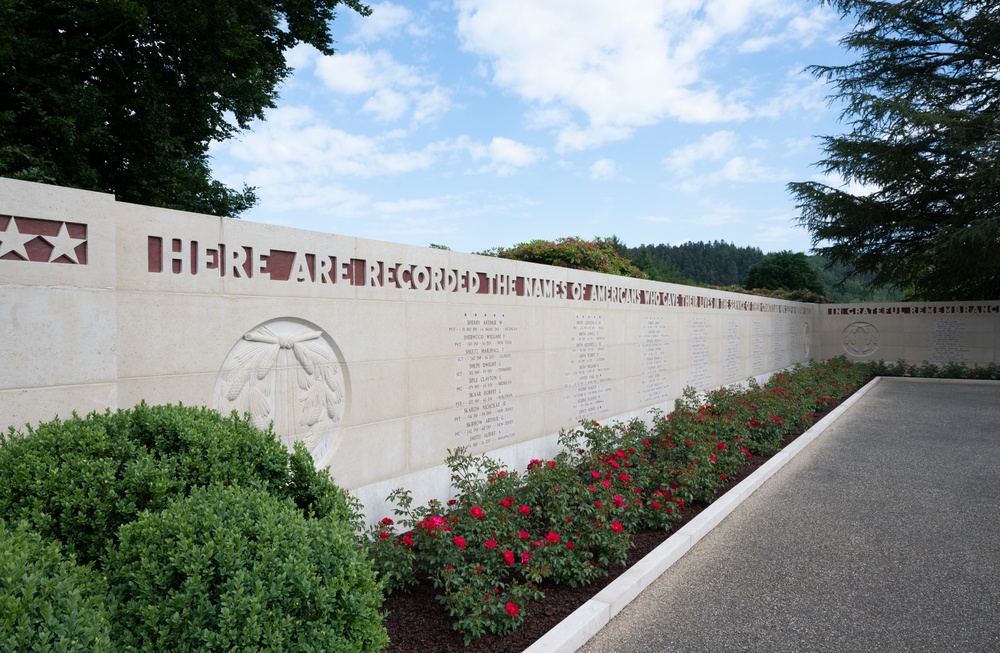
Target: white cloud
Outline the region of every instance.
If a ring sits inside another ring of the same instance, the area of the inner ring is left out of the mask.
[[[391,53],[381,50],[370,54],[362,49],[323,57],[316,64],[316,74],[331,91],[349,94],[359,94],[370,93],[385,87],[415,88],[425,83],[415,68],[396,62]]]
[[[790,173],[782,170],[775,170],[762,163],[759,158],[748,157],[739,153],[741,143],[736,134],[727,130],[722,130],[707,135],[698,141],[672,150],[663,161],[666,168],[681,178],[680,188],[686,192],[697,192],[709,185],[726,182],[735,183],[749,183],[786,181]],[[748,145],[754,149],[767,149],[767,143],[760,139],[752,138]],[[712,163],[711,171],[697,173],[696,169],[704,169],[706,163]]]
[[[375,92],[362,106],[362,110],[371,113],[379,120],[385,122],[396,121],[405,115],[409,108],[410,102],[407,96],[390,88],[382,88]]]
[[[793,113],[799,115],[810,113],[816,115],[826,115],[828,103],[827,98],[831,91],[830,86],[824,81],[816,78],[804,72],[800,66],[789,71],[786,81],[775,95],[755,109],[755,115],[777,119],[784,115]]]
[[[268,183],[286,182],[296,178],[335,178],[350,176],[365,178],[382,175],[405,173],[430,167],[436,161],[438,145],[431,145],[417,151],[391,147],[396,139],[392,133],[383,138],[354,135],[332,127],[311,109],[302,107],[283,107],[270,112],[266,122],[258,124],[255,130],[226,145],[231,156],[253,166],[248,184],[262,186]]]
[[[440,199],[407,199],[409,200],[387,201],[376,202],[373,207],[377,212],[394,214],[399,213],[410,213],[432,211],[440,211],[446,204]]]
[[[838,173],[832,173],[828,174],[824,174],[814,177],[812,181],[817,181],[831,187],[853,195],[861,197],[870,195],[881,189],[878,186],[866,184],[853,180],[848,180],[842,175]]]
[[[681,182],[680,187],[683,191],[691,193],[699,192],[708,187],[724,183],[741,183],[739,184],[782,182],[788,181],[791,175],[788,171],[772,169],[764,164],[758,159],[741,156],[732,156],[720,168],[708,173],[688,178]]]
[[[372,53],[362,50],[356,50],[319,58],[315,68],[316,74],[328,89],[334,92],[350,95],[369,95],[361,110],[373,114],[379,121],[388,122],[402,120],[411,109],[414,123],[419,124],[435,120],[451,109],[450,92],[425,75],[417,68],[399,63],[389,51],[381,50]]]
[[[307,43],[299,43],[285,52],[285,59],[287,64],[294,69],[305,68],[314,64],[317,59],[321,56],[320,52],[311,45]]]
[[[485,161],[476,171],[481,173],[492,172],[502,176],[509,176],[519,169],[533,164],[544,158],[545,154],[543,150],[525,145],[512,139],[504,137],[494,137],[489,144],[476,143],[465,137],[460,137],[455,144],[457,149],[463,149],[468,152],[474,162]]]
[[[804,152],[813,147],[817,144],[817,138],[810,136],[804,136],[804,137],[784,139],[784,153],[787,155],[794,155]]]
[[[349,40],[354,41],[371,42],[399,34],[403,27],[411,23],[414,17],[408,8],[387,2],[370,5],[373,13],[355,23],[358,27]]]
[[[557,127],[560,151],[587,149],[630,137],[635,129],[668,118],[694,123],[741,120],[753,116],[753,110],[741,96],[723,93],[705,77],[705,70],[715,63],[720,44],[739,41],[763,26],[782,29],[793,13],[782,0],[623,0],[614,4],[601,0],[457,0],[459,36],[464,49],[488,60],[492,82],[529,102],[529,123]]]
[[[689,174],[696,163],[706,160],[720,160],[731,154],[736,149],[738,140],[735,133],[723,129],[707,135],[698,141],[672,150],[663,162],[668,168],[679,174]]]
[[[744,183],[782,181],[787,178],[788,173],[772,170],[756,159],[741,156],[737,156],[728,160],[722,168],[714,177],[719,180]]]
[[[589,178],[593,180],[600,180],[609,179],[615,177],[617,173],[617,166],[614,160],[606,158],[602,158],[592,164],[589,170]]]
[[[839,18],[836,12],[826,5],[822,5],[811,9],[808,13],[792,15],[782,29],[776,32],[752,37],[745,40],[740,47],[741,51],[749,53],[757,52],[787,44],[796,47],[806,47],[821,39],[833,43],[840,37],[837,28]],[[794,5],[788,5],[789,11],[793,10]]]

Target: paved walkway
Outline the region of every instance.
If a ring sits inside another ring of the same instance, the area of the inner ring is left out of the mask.
[[[947,382],[883,379],[817,439],[779,471],[579,650],[583,653],[613,652],[634,653],[758,651],[763,652],[1000,652],[1000,382]]]

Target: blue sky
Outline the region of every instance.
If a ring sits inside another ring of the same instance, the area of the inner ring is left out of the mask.
[[[286,55],[296,72],[282,85],[279,105],[249,131],[212,149],[214,176],[230,186],[256,185],[260,201],[243,219],[421,246],[435,243],[468,253],[540,238],[617,236],[629,245],[721,240],[768,251],[810,249],[810,233],[794,224],[797,211],[785,187],[788,182],[816,179],[840,186],[840,180],[824,178],[814,164],[821,158],[819,136],[843,133],[838,108],[827,103],[830,88],[802,70],[809,64],[841,63],[846,57],[837,41],[848,26],[820,2],[804,0],[456,0],[448,2],[370,4],[374,14],[364,19],[345,8],[331,25],[338,52],[329,58],[302,44]]]

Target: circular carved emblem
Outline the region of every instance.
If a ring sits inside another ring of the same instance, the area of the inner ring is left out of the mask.
[[[852,356],[863,357],[873,354],[878,349],[880,336],[878,331],[874,325],[866,322],[856,322],[847,326],[842,333],[842,345],[845,351]]]
[[[215,408],[225,415],[232,411],[249,414],[255,426],[265,430],[271,423],[285,445],[290,447],[297,441],[302,441],[318,463],[330,455],[347,407],[348,380],[342,356],[332,338],[314,324],[293,318],[283,318],[264,323],[247,332],[230,350],[217,379],[214,392]]]

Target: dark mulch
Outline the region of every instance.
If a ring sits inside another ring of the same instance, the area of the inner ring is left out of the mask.
[[[453,630],[448,616],[435,598],[436,591],[428,581],[414,587],[409,594],[398,593],[388,598],[382,606],[387,615],[384,621],[391,642],[385,653],[503,653],[520,653],[600,591],[605,586],[664,541],[671,533],[684,525],[704,509],[707,504],[687,507],[669,532],[649,530],[635,533],[626,565],[612,565],[607,576],[588,586],[574,588],[560,585],[542,585],[545,596],[542,600],[525,605],[526,617],[521,627],[508,636],[485,636],[465,646],[460,634]],[[753,456],[730,478],[720,491],[719,497],[751,474],[772,456]],[[782,449],[799,437],[800,433],[787,436],[781,445]],[[816,422],[836,406],[832,406],[814,415]]]

